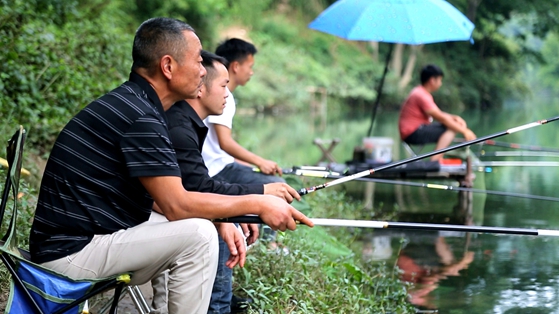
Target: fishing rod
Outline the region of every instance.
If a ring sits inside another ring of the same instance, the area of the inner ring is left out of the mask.
[[[559,149],[539,146],[514,143],[496,141],[490,140],[486,140],[479,144],[483,145],[487,145],[504,147],[518,149],[523,149],[535,151],[555,152],[559,152]],[[464,141],[466,140],[459,138],[452,140],[455,142],[466,142]]]
[[[326,167],[314,166],[303,166],[299,167],[287,168],[282,168],[282,174],[295,175],[312,177],[327,178],[327,175],[333,175],[338,176],[341,174],[338,172],[329,171]],[[255,167],[251,169],[255,172],[261,172],[260,168]]]
[[[519,126],[503,131],[458,144],[421,155],[409,158],[394,162],[371,169],[360,172],[352,175],[319,185],[308,188],[302,188],[297,192],[301,195],[305,195],[327,187],[332,186],[350,181],[359,178],[371,175],[376,172],[388,169],[436,155],[474,144],[480,143],[491,139],[510,134],[552,122],[558,120],[559,116],[557,116],[552,118],[538,121]]]
[[[414,182],[375,178],[357,178],[358,181],[372,182],[384,184],[400,185],[405,186],[421,187],[423,188],[462,192],[482,193],[490,195],[494,195],[514,197],[548,201],[559,202],[559,197],[554,197],[537,195],[516,193],[500,191],[469,188],[450,185]],[[287,168],[284,173],[292,175],[327,178],[331,179],[340,178],[337,175],[331,174],[327,171],[321,171],[313,170],[309,175],[307,171],[301,171],[297,170],[293,171]]]
[[[504,166],[517,167],[559,167],[559,162],[547,161],[481,161],[472,164],[472,166],[491,167],[500,167]]]
[[[364,220],[335,219],[316,218],[310,218],[314,225],[321,226],[355,227],[360,228],[391,229],[411,229],[437,231],[450,231],[499,234],[520,235],[545,236],[559,236],[559,230],[541,229],[515,228],[480,226],[470,226],[443,224],[415,223],[401,222],[374,221]],[[221,219],[214,219],[213,222],[244,223],[263,224],[261,217],[249,215],[250,216],[239,216]]]
[[[488,156],[497,157],[559,157],[559,152],[536,151],[500,151],[488,152],[483,150],[475,154],[480,157],[490,157]]]

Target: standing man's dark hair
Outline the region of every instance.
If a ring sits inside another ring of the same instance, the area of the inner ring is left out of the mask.
[[[136,32],[133,44],[132,53],[133,63],[132,70],[139,68],[147,69],[151,75],[163,55],[171,55],[177,62],[181,63],[183,57],[180,52],[187,50],[187,42],[183,35],[183,31],[195,31],[192,27],[186,23],[176,19],[159,17],[147,20],[140,25]]]
[[[435,65],[430,64],[426,66],[421,70],[420,74],[420,78],[421,84],[425,84],[432,77],[444,77],[444,74],[441,68]]]
[[[220,43],[215,52],[216,54],[225,58],[230,64],[235,61],[242,63],[249,55],[256,55],[257,51],[256,47],[252,44],[248,42],[241,39],[235,38],[231,38]]]

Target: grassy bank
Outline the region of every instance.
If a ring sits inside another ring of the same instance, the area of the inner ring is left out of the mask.
[[[238,294],[247,296],[255,300],[252,313],[415,313],[414,308],[406,302],[407,296],[406,287],[399,279],[399,270],[394,265],[367,262],[362,259],[360,252],[355,252],[350,249],[360,238],[361,230],[349,228],[300,227],[295,231],[278,234],[278,242],[287,249],[289,253],[270,250],[266,245],[260,244],[251,249],[245,269],[235,269],[235,288]],[[294,204],[312,217],[359,219],[362,215],[362,203],[337,190],[330,190],[305,196],[304,200],[307,205]],[[300,181],[288,176],[291,186],[303,186]],[[306,180],[305,185],[313,183]]]
[[[235,269],[236,290],[238,294],[249,296],[255,300],[253,313],[413,313],[413,309],[406,303],[407,293],[405,287],[398,279],[399,275],[398,270],[392,265],[362,263],[360,256],[349,249],[350,245],[359,239],[359,231],[342,228],[327,229],[318,227],[312,229],[301,226],[294,232],[279,233],[277,241],[290,250],[288,254],[280,253],[268,249],[266,245],[258,245],[251,249],[245,269]],[[361,203],[353,200],[341,192],[331,190],[326,193],[316,193],[305,197],[304,202],[295,205],[301,210],[314,217],[359,218]],[[18,232],[21,246],[26,247],[36,201],[37,193],[26,181],[22,179]],[[3,308],[9,289],[9,276],[3,265],[0,269],[0,308]],[[289,183],[295,187],[302,187],[304,183],[297,179],[288,177]],[[4,167],[0,172],[0,179],[3,185],[7,171]],[[7,217],[11,216],[12,200],[7,203]],[[7,222],[2,223],[2,232],[7,228]],[[304,185],[313,183],[305,180]]]

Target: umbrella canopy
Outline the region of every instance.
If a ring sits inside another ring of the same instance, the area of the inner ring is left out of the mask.
[[[350,40],[375,41],[391,43],[399,43],[415,45],[449,41],[469,40],[475,25],[465,16],[453,6],[444,0],[339,0],[324,11],[313,21],[309,24],[310,28]]]
[[[473,43],[471,36],[475,25],[456,8],[444,0],[338,0],[321,13],[308,27],[349,40],[372,41],[416,45],[440,42],[469,40]],[[378,106],[393,46],[392,44],[386,58],[385,67],[377,91],[377,96],[373,108],[371,122],[367,136],[371,135]]]

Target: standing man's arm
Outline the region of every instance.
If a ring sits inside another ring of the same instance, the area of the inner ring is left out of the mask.
[[[233,139],[231,129],[226,126],[218,124],[213,124],[218,138],[220,147],[227,153],[235,158],[257,166],[264,174],[277,174],[282,175],[281,168],[273,161],[265,159],[247,150],[239,144]]]
[[[188,191],[207,192],[219,194],[230,195],[263,194],[273,195],[282,198],[290,204],[294,199],[300,200],[300,195],[291,187],[288,184],[279,182],[264,184],[232,184],[225,182],[215,180],[209,176],[207,167],[205,166],[202,155],[194,138],[194,132],[185,127],[178,126],[170,129],[169,133],[181,172],[183,187]]]
[[[476,135],[468,128],[464,120],[458,116],[452,115],[442,111],[437,107],[426,111],[427,114],[431,116],[436,120],[447,127],[450,130],[454,131],[454,132],[463,134],[465,139],[468,141],[475,139]],[[459,119],[454,118],[458,117]]]

